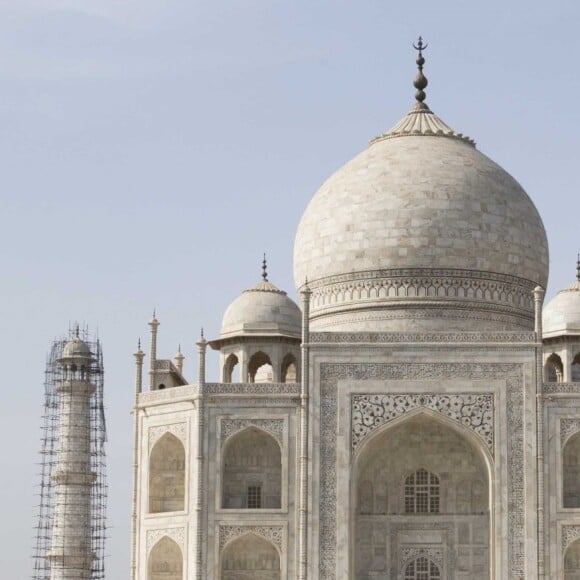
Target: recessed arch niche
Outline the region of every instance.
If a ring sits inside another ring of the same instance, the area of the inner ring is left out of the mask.
[[[564,557],[564,580],[580,580],[580,539],[571,543],[566,550]]]
[[[221,557],[221,571],[220,580],[281,580],[281,561],[279,552],[273,544],[261,536],[250,532],[226,544]]]
[[[185,510],[185,450],[181,441],[174,434],[166,433],[156,442],[150,454],[149,469],[149,513],[156,513],[180,511]]]
[[[256,427],[252,426],[232,435],[225,443],[223,454],[222,483],[222,507],[226,509],[281,509],[282,471],[282,458],[280,445],[273,436]]]
[[[446,562],[446,568],[451,578],[461,571],[473,580],[490,580],[490,492],[489,459],[483,442],[477,442],[477,437],[462,426],[429,412],[419,411],[381,428],[362,444],[355,457],[351,479],[352,531],[351,553],[354,563],[354,578],[386,577],[391,578],[407,578],[403,555],[406,550],[425,547],[425,529],[429,530],[429,546],[445,554],[455,553],[461,555]],[[409,509],[410,492],[418,494],[412,506],[423,506],[423,492],[429,497],[437,492],[436,503],[428,498],[426,505],[431,509]]]
[[[580,508],[580,431],[569,437],[565,443],[562,453],[562,470],[563,492],[563,508]]]
[[[177,543],[169,537],[165,536],[157,542],[151,551],[148,561],[148,580],[183,580],[183,558],[181,550]]]

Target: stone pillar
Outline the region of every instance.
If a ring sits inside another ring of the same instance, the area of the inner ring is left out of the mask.
[[[134,431],[133,454],[133,476],[131,534],[131,580],[136,580],[137,564],[137,500],[138,478],[139,440],[139,420],[138,409],[139,395],[142,391],[143,365],[144,354],[141,348],[141,344],[139,339],[137,351],[134,354],[136,368],[135,375],[135,397],[133,411],[133,425]]]
[[[537,459],[536,465],[537,481],[537,556],[538,580],[543,580],[545,576],[545,560],[544,556],[545,550],[544,542],[545,534],[544,528],[545,524],[544,509],[545,498],[544,493],[544,450],[543,389],[544,367],[543,363],[542,318],[542,306],[545,294],[544,289],[539,286],[534,289],[535,319],[536,347],[536,433]]]
[[[60,400],[56,466],[51,475],[54,485],[54,515],[51,548],[47,558],[50,562],[51,580],[89,580],[91,576],[91,567],[94,556],[92,548],[91,509],[91,489],[96,477],[95,473],[91,471],[90,398],[96,387],[89,382],[87,369],[90,365],[90,355],[84,358],[76,356],[73,362],[63,359],[59,361],[65,369],[65,378],[56,387]]]
[[[203,548],[206,535],[204,528],[204,499],[205,495],[204,476],[204,443],[205,437],[204,406],[203,401],[206,376],[205,368],[206,364],[206,356],[207,342],[204,337],[202,328],[200,340],[196,343],[198,348],[198,393],[197,402],[197,439],[196,462],[196,492],[197,496],[196,507],[195,562],[195,576],[196,580],[203,580],[202,568],[203,566]]]
[[[159,324],[160,324],[156,318],[154,310],[152,319],[149,323],[150,329],[150,356],[149,379],[149,389],[152,390],[155,388],[155,366],[157,358],[156,356],[157,346],[157,335]]]
[[[299,517],[298,552],[299,556],[298,567],[298,580],[306,580],[308,573],[308,437],[309,423],[308,419],[309,407],[309,321],[311,291],[306,283],[301,293],[302,303],[302,341],[301,384],[300,431],[300,442]]]

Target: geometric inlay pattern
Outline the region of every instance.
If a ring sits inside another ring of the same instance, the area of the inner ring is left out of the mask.
[[[493,455],[494,432],[493,428],[494,408],[494,399],[493,394],[458,394],[450,395],[428,394],[373,394],[353,395],[351,399],[352,413],[351,445],[353,453],[366,437],[377,428],[402,415],[414,409],[423,407],[439,413],[458,422],[477,433],[483,440]]]

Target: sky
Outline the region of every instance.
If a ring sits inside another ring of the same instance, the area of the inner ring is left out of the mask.
[[[0,0],[0,244],[2,271],[0,348],[4,380],[0,395],[0,506],[0,559],[3,577],[24,578],[30,576],[37,497],[44,364],[52,339],[62,336],[76,319],[98,333],[103,345],[108,432],[109,538],[106,551],[108,580],[124,580],[129,575],[133,357],[138,337],[147,340],[147,323],[155,306],[159,321],[159,357],[172,357],[181,343],[187,379],[195,382],[195,342],[203,325],[207,337],[217,337],[224,309],[239,293],[259,280],[262,252],[268,253],[270,280],[295,297],[292,269],[293,239],[302,212],[322,181],[402,117],[412,107],[416,56],[410,44],[421,34],[430,45],[426,53],[427,103],[451,127],[476,139],[479,149],[500,164],[524,186],[542,215],[550,243],[551,268],[548,298],[574,280],[576,255],[580,248],[578,225],[580,178],[578,170],[579,111],[578,34],[580,3],[573,1],[379,1],[255,0],[210,2],[165,0]],[[217,357],[208,358],[209,379],[217,379]]]

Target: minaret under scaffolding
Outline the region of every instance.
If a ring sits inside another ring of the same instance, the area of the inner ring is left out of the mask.
[[[105,449],[106,433],[103,400],[103,366],[100,340],[90,340],[87,330],[81,331],[77,325],[67,338],[54,342],[47,362],[45,388],[44,418],[41,457],[41,481],[39,518],[36,542],[34,580],[100,580],[104,578],[104,555],[106,498]]]

